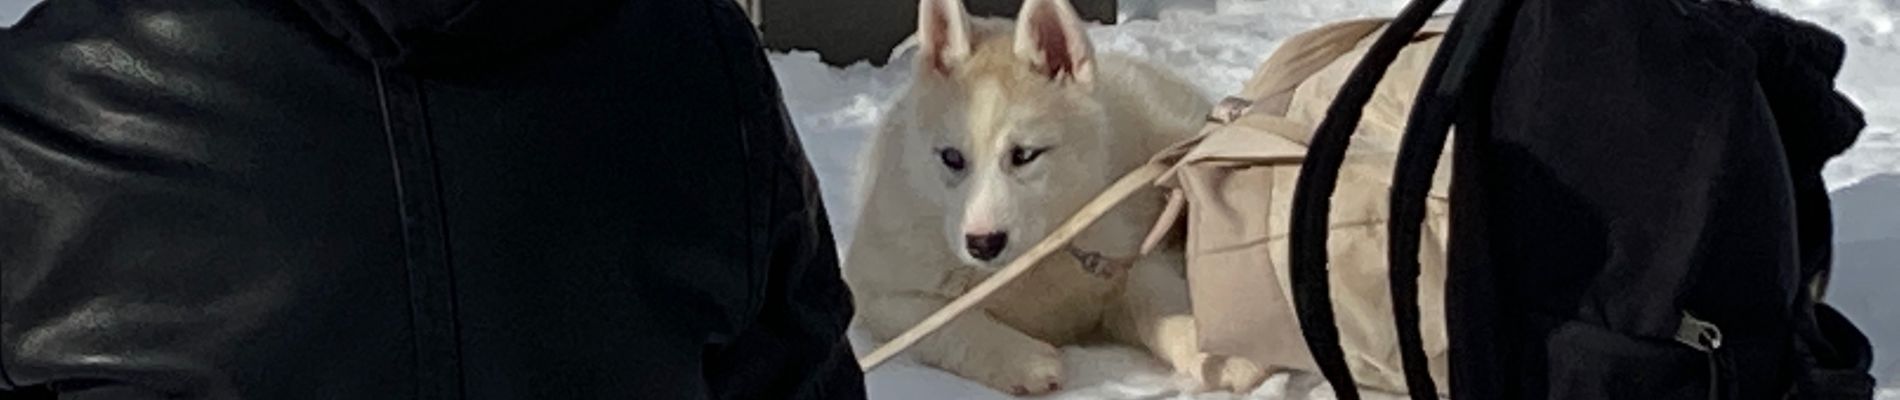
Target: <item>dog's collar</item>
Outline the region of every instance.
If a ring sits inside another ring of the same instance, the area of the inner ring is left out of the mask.
[[[1071,245],[1064,248],[1066,252],[1074,258],[1085,271],[1093,275],[1104,278],[1110,278],[1121,272],[1133,268],[1135,261],[1135,257],[1110,257],[1098,252],[1085,250],[1075,246]]]

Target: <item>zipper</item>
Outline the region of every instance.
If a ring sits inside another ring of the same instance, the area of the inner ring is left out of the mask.
[[[438,166],[423,104],[424,100],[417,79],[382,65],[375,65],[373,75],[377,88],[397,197],[404,245],[404,266],[408,271],[410,309],[416,379],[414,398],[421,400],[454,400],[463,398],[459,337],[455,312],[453,278]]]
[[[1721,378],[1717,351],[1721,348],[1723,336],[1718,326],[1695,317],[1685,311],[1682,315],[1674,340],[1703,353],[1707,356],[1709,368],[1709,399],[1714,400],[1721,399],[1720,384]]]

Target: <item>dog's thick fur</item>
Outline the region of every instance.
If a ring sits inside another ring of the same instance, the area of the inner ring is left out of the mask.
[[[862,165],[863,210],[845,261],[846,278],[855,293],[860,325],[877,340],[889,340],[959,296],[1046,235],[1109,184],[1167,146],[1196,134],[1210,105],[1191,85],[1153,66],[1128,58],[1094,53],[1080,21],[1065,0],[1026,0],[1015,21],[969,17],[958,0],[921,0],[919,14],[918,49],[913,80],[886,114]],[[1055,254],[974,311],[954,321],[910,350],[916,359],[1007,392],[1036,395],[1058,389],[1064,374],[1058,346],[1096,338],[1141,346],[1208,389],[1249,390],[1261,381],[1265,372],[1249,361],[1199,352],[1179,247],[1164,248],[1136,261],[1132,269],[1106,278],[1090,275],[1073,256]],[[1113,256],[1132,257],[1163,206],[1158,196],[1139,196],[1123,204],[1075,241],[1076,247]],[[987,259],[975,255],[968,236],[1006,233],[1001,251]]]

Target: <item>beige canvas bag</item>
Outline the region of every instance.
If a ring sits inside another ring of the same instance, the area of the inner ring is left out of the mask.
[[[1191,298],[1204,350],[1246,357],[1271,368],[1315,370],[1295,316],[1288,276],[1287,239],[1293,189],[1309,138],[1336,92],[1389,18],[1340,21],[1291,37],[1265,61],[1240,92],[1217,105],[1199,136],[1168,148],[1106,189],[1036,246],[916,326],[860,358],[861,367],[869,371],[968,310],[1048,256],[1059,251],[1109,209],[1136,193],[1158,188],[1169,193],[1170,204],[1146,244],[1150,247],[1179,228],[1185,228]],[[1449,20],[1442,17],[1427,24],[1393,64],[1364,111],[1365,116],[1354,136],[1333,197],[1329,246],[1334,305],[1342,345],[1357,382],[1366,388],[1398,392],[1405,386],[1387,287],[1384,232],[1389,182],[1404,124],[1419,84]],[[1420,286],[1421,328],[1431,371],[1443,396],[1448,390],[1443,294],[1448,164],[1442,161],[1430,196],[1422,245]]]
[[[1389,19],[1363,19],[1329,24],[1289,39],[1267,59],[1241,92],[1221,102],[1200,136],[1157,155],[1156,162],[1173,166],[1156,183],[1172,192],[1169,210],[1156,232],[1170,230],[1176,221],[1185,221],[1190,292],[1204,350],[1243,356],[1270,367],[1314,371],[1315,367],[1299,328],[1289,282],[1288,241],[1291,201],[1308,140],[1343,82]],[[1365,117],[1355,134],[1331,204],[1329,249],[1330,280],[1341,344],[1356,381],[1369,388],[1402,392],[1405,387],[1386,274],[1386,228],[1389,181],[1411,103],[1448,21],[1441,18],[1427,25],[1395,61],[1364,111]],[[1433,188],[1423,235],[1419,292],[1424,346],[1441,395],[1448,392],[1443,286],[1449,158],[1444,157]]]

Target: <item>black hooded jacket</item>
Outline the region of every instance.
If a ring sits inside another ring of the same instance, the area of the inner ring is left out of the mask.
[[[843,332],[852,312],[818,190],[752,28],[732,1],[314,0],[295,1],[59,0],[42,3],[13,28],[0,30],[0,370],[0,398],[133,399],[862,399],[862,379]]]

